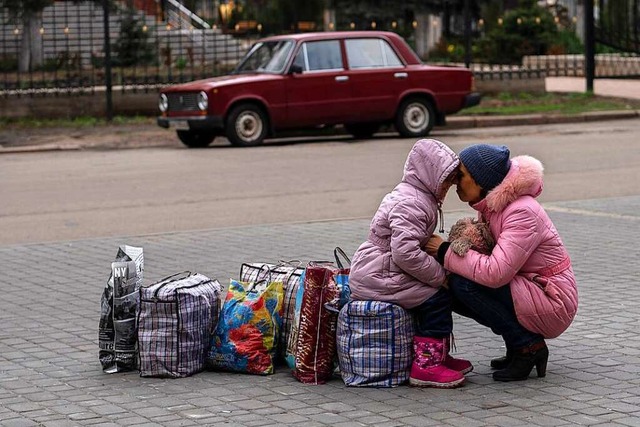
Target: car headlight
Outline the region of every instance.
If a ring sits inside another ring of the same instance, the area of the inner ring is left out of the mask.
[[[159,110],[163,113],[167,111],[169,106],[168,99],[168,98],[165,94],[161,94],[159,97],[159,104],[158,102]]]
[[[208,97],[207,95],[204,91],[200,91],[197,97],[197,104],[199,109],[205,111],[207,110],[208,106]]]

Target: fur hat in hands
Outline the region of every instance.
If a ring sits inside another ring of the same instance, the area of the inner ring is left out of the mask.
[[[490,254],[495,245],[495,241],[487,224],[472,218],[461,218],[452,227],[449,234],[450,249],[459,256],[464,256],[470,248],[485,254]]]

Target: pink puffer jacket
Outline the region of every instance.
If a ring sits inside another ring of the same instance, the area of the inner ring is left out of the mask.
[[[426,243],[436,227],[441,200],[437,198],[438,191],[445,179],[452,173],[459,163],[457,155],[443,143],[430,139],[417,141],[409,154],[405,164],[402,182],[384,197],[371,223],[368,239],[358,249],[352,259],[349,281],[352,298],[358,300],[376,300],[394,303],[408,309],[415,307],[430,298],[444,282],[445,271],[435,258],[427,254],[421,247]]]
[[[488,222],[497,244],[489,256],[470,250],[463,258],[448,250],[445,257],[445,269],[494,289],[509,283],[517,317],[522,326],[547,338],[557,337],[569,327],[577,311],[578,301],[576,282],[568,253],[554,225],[545,211],[535,198],[541,193],[543,185],[543,166],[537,159],[529,156],[519,156],[514,158],[509,172],[501,184],[488,193],[487,197],[472,207],[479,211],[479,217]]]

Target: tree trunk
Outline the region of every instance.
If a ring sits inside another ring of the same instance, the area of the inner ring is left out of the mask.
[[[42,36],[39,31],[42,24],[42,12],[34,12],[25,14],[23,21],[23,30],[20,48],[19,63],[19,72],[26,72],[32,71],[43,64]]]

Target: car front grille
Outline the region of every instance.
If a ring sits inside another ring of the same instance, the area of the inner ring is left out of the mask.
[[[168,111],[172,112],[179,111],[199,111],[197,104],[197,92],[192,93],[167,93],[168,101]]]

